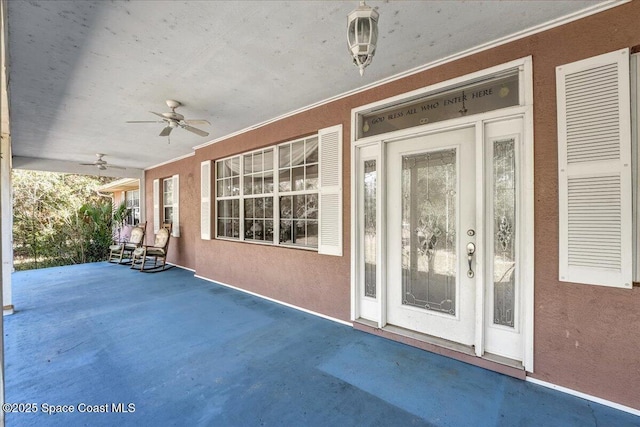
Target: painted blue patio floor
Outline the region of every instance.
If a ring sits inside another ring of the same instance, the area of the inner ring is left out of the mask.
[[[176,268],[157,274],[142,274],[114,264],[98,263],[14,273],[13,282],[16,315],[5,317],[6,402],[36,403],[37,413],[7,414],[7,426],[354,426],[639,426],[639,417],[368,334],[193,277],[191,272]],[[42,412],[46,405],[70,405],[74,412],[49,415]],[[135,412],[116,413],[113,404],[135,404]],[[95,409],[109,409],[107,413],[79,412],[81,404],[96,405]]]

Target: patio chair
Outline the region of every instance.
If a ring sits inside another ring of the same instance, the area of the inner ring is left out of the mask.
[[[155,237],[153,245],[143,245],[137,248],[133,251],[131,268],[135,269],[138,265],[141,272],[148,271],[161,271],[165,269],[166,263],[166,257],[171,235],[171,223],[159,229]],[[146,267],[147,262],[150,262],[150,258],[153,258],[153,267]],[[161,261],[161,265],[157,265],[159,260]]]
[[[146,228],[146,221],[145,223],[139,224],[132,229],[128,241],[119,243],[110,246],[109,262],[113,262],[117,259],[117,264],[122,264],[124,258],[131,259],[134,251],[134,250],[143,244]]]

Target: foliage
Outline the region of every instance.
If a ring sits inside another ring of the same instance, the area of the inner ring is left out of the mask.
[[[112,214],[113,222],[113,227],[115,232],[117,232],[117,241],[121,241],[121,232],[125,225],[128,217],[130,215],[131,209],[126,206],[126,201],[122,201],[118,207],[113,210],[113,216]]]
[[[106,259],[108,248],[112,240],[112,208],[110,199],[97,194],[97,188],[112,179],[108,178],[30,171],[14,170],[12,174],[14,213],[13,235],[14,243],[14,261],[16,269],[20,270],[98,261]]]

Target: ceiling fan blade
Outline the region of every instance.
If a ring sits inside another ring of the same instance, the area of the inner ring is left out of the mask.
[[[185,125],[181,125],[182,128],[203,137],[205,137],[209,135],[209,133],[196,128],[192,127],[188,125],[184,124]]]
[[[173,128],[169,126],[166,126],[161,132],[159,135],[160,136],[168,136],[171,132]]]
[[[184,120],[184,122],[188,125],[211,125],[209,121],[202,119],[197,119],[195,120]]]
[[[162,120],[167,119],[161,114],[156,112],[150,111],[149,112],[158,116],[162,118],[164,119]]]
[[[117,169],[126,170],[126,168],[125,167],[110,165],[109,163],[108,165],[104,165],[108,168]]]
[[[93,163],[79,163],[79,165],[95,166],[97,164]]]
[[[161,123],[164,121],[160,121],[154,120],[156,121],[128,121],[125,123]]]

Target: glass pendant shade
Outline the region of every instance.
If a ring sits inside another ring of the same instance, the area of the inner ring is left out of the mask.
[[[348,34],[347,34],[349,50],[353,58],[354,63],[359,69],[362,76],[364,72],[364,68],[370,64],[375,53],[378,34],[378,28],[377,26],[379,14],[376,10],[368,6],[362,1],[359,6],[348,15]]]

